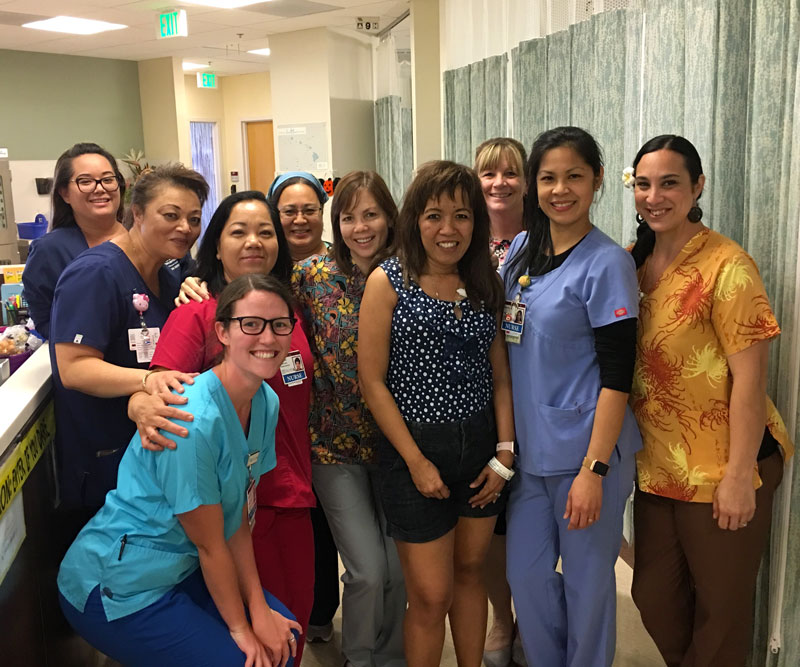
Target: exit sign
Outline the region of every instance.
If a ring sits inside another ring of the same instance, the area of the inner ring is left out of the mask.
[[[184,37],[188,36],[188,28],[186,10],[174,10],[167,12],[161,13],[158,18],[157,33],[157,38],[162,39],[176,37]]]
[[[217,78],[215,73],[209,72],[199,72],[196,74],[197,80],[197,88],[216,89],[217,87]]]

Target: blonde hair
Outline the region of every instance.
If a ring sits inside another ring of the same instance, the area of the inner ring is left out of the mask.
[[[518,175],[524,180],[525,176],[525,163],[527,158],[524,146],[516,139],[504,137],[498,137],[486,141],[480,144],[476,150],[474,169],[478,175],[488,169],[495,169],[504,159]]]

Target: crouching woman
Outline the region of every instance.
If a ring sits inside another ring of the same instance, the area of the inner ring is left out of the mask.
[[[231,282],[219,296],[214,329],[225,350],[222,361],[184,388],[188,397],[205,409],[187,424],[188,434],[176,449],[155,453],[141,448],[137,433],[120,462],[117,488],[107,494],[105,504],[78,536],[61,563],[58,579],[61,606],[70,624],[97,649],[126,665],[241,665],[259,667],[292,665],[299,625],[285,607],[260,586],[253,553],[250,521],[255,517],[255,487],[261,475],[275,467],[275,430],[278,414],[278,398],[264,380],[274,375],[288,352],[295,321],[286,289],[271,276],[245,275]]]

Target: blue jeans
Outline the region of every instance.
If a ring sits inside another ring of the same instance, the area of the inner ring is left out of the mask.
[[[245,655],[234,642],[206,587],[200,568],[156,602],[134,613],[113,621],[107,621],[102,604],[99,585],[92,591],[82,614],[59,593],[61,607],[70,625],[93,646],[105,654],[128,667],[163,665],[194,667],[217,667],[245,665]],[[265,591],[265,597],[270,608],[294,621],[294,617],[281,602]],[[287,666],[294,665],[291,657]]]

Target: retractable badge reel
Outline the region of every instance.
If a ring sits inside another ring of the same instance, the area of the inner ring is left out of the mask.
[[[129,350],[136,351],[138,363],[149,363],[152,359],[154,354],[155,346],[158,340],[160,328],[156,327],[149,328],[146,323],[144,316],[149,307],[149,297],[147,294],[133,293],[132,298],[132,303],[139,316],[140,324],[140,329],[128,329],[129,341]]]

